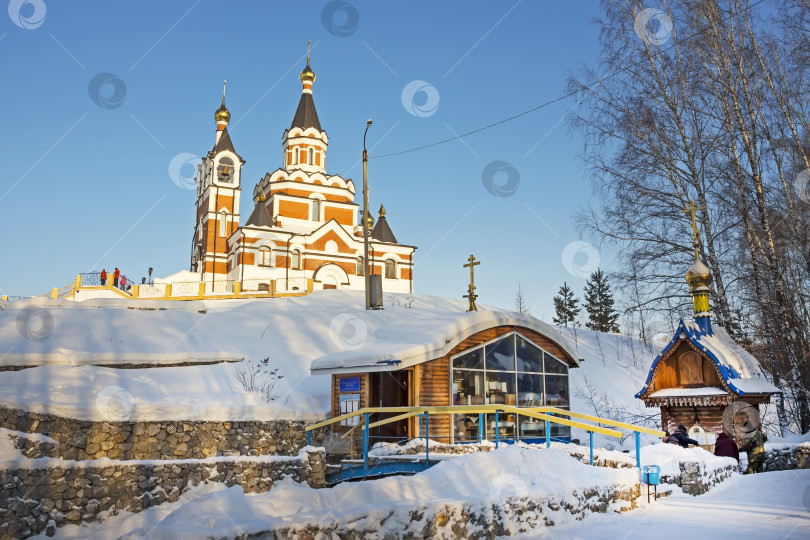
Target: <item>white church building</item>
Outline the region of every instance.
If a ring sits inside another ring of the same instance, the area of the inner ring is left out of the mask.
[[[230,119],[223,92],[222,104],[216,112],[216,143],[197,167],[196,217],[191,254],[191,271],[198,274],[216,292],[218,283],[241,282],[242,291],[268,290],[272,282],[278,292],[304,291],[310,278],[314,289],[364,289],[363,237],[361,224],[362,209],[354,201],[356,188],[352,180],[326,172],[327,135],[321,126],[313,100],[312,87],[316,78],[307,55],[307,65],[301,73],[302,94],[290,127],[282,134],[283,166],[266,174],[252,190],[254,208],[245,222],[240,225],[241,172],[245,161],[236,151],[227,129]],[[386,219],[382,206],[375,225],[370,217],[369,256],[370,274],[382,276],[382,287],[385,292],[413,292],[413,255],[416,247],[398,243]]]

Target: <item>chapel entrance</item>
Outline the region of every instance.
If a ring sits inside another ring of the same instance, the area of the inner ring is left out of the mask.
[[[409,407],[410,371],[387,371],[383,372],[370,373],[371,397],[369,407]],[[408,420],[401,420],[370,429],[370,436],[376,442],[395,442],[399,439],[408,438]],[[393,413],[373,415],[375,420],[381,420],[397,415]]]

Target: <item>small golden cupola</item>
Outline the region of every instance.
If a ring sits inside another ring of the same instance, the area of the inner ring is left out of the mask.
[[[307,63],[305,67],[302,71],[299,77],[302,83],[303,87],[303,92],[311,93],[312,85],[316,79],[316,75],[310,66],[310,49],[311,41],[308,41],[307,52],[307,58],[306,56]]]
[[[692,202],[688,208],[683,211],[691,214],[693,234],[693,243],[695,258],[693,263],[686,272],[686,281],[690,288],[690,293],[693,299],[693,305],[694,319],[704,333],[711,335],[712,331],[710,319],[711,315],[709,301],[710,287],[713,281],[710,269],[704,264],[699,255],[699,231],[696,223],[695,214],[697,210],[705,209],[705,207],[698,207]]]
[[[224,130],[229,123],[230,119],[230,113],[225,104],[225,93],[226,81],[223,81],[223,89],[222,102],[220,106],[215,113],[215,121],[217,125],[217,130],[220,131]]]

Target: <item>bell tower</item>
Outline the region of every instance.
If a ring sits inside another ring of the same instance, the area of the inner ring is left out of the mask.
[[[302,84],[302,92],[297,109],[290,128],[284,131],[282,138],[284,166],[287,170],[301,170],[307,173],[325,173],[325,163],[328,140],[326,132],[322,130],[314,103],[312,89],[316,76],[310,65],[309,43],[308,42],[307,63],[299,77]]]
[[[214,147],[207,154],[198,166],[196,181],[197,185],[196,220],[191,257],[191,271],[200,272],[202,281],[212,281],[226,278],[233,262],[228,260],[228,238],[239,228],[239,207],[241,191],[241,169],[245,162],[236,152],[227,129],[231,115],[225,104],[225,81],[223,87],[222,103],[215,113],[216,134]]]

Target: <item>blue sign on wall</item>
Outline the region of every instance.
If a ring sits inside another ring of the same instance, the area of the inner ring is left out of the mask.
[[[340,392],[360,392],[360,377],[348,377],[346,378],[340,378],[339,387]]]

